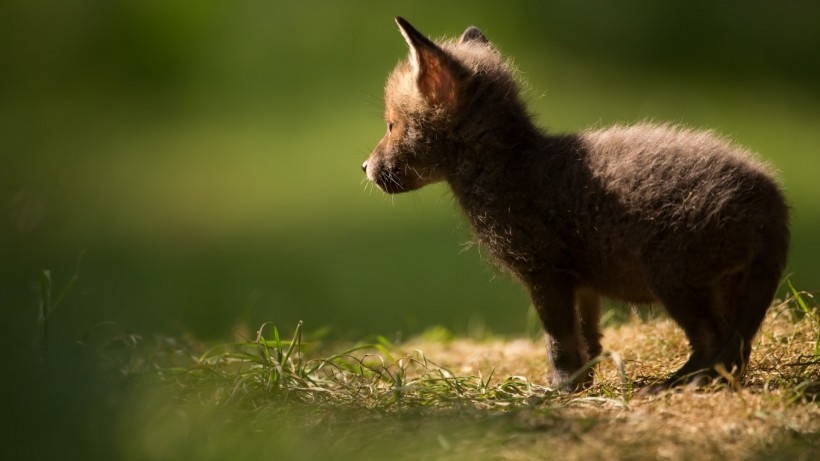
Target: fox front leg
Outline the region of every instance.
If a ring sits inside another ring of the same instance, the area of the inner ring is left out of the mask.
[[[575,390],[589,386],[593,380],[591,371],[577,378],[574,382],[569,381],[573,375],[584,366],[587,360],[586,343],[582,334],[581,320],[575,306],[575,291],[571,281],[549,274],[540,273],[526,278],[533,304],[538,314],[545,332],[548,358],[550,367],[549,385],[567,390]]]

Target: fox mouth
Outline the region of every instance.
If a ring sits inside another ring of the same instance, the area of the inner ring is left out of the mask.
[[[390,194],[405,192],[409,190],[398,177],[389,169],[382,169],[374,174],[374,178],[370,179],[383,191]]]
[[[367,178],[385,193],[394,194],[408,191],[413,189],[406,186],[405,182],[401,180],[398,174],[390,167],[379,163],[371,165],[371,161],[367,161],[362,165],[362,169],[366,174]]]

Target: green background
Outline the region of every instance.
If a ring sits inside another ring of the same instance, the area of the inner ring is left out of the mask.
[[[713,128],[756,151],[778,169],[793,208],[793,246],[789,268],[797,287],[810,290],[820,286],[818,173],[820,169],[820,7],[816,2],[686,1],[336,2],[113,0],[36,1],[8,0],[0,3],[0,330],[5,371],[1,383],[3,430],[0,458],[106,459],[122,454],[112,421],[121,416],[122,389],[118,375],[100,371],[95,339],[125,332],[145,338],[162,335],[224,340],[273,320],[285,333],[303,319],[308,332],[327,328],[335,338],[358,339],[377,332],[395,340],[440,324],[457,333],[524,333],[530,304],[519,287],[483,261],[480,250],[463,251],[470,233],[444,185],[412,194],[389,198],[365,183],[360,166],[384,131],[381,102],[384,77],[408,51],[391,18],[399,13],[430,36],[457,35],[470,24],[478,25],[505,55],[512,57],[528,84],[525,96],[541,124],[556,132],[650,119]],[[49,320],[47,346],[39,335],[38,308],[49,295],[54,302],[65,293]],[[43,270],[52,273],[52,289],[43,284]]]
[[[484,326],[503,334],[523,331],[529,302],[517,286],[483,261],[479,250],[461,251],[470,233],[445,186],[389,198],[365,183],[359,167],[384,130],[381,114],[382,82],[407,49],[391,18],[401,13],[429,36],[457,35],[471,23],[480,27],[505,55],[512,57],[528,84],[525,96],[541,124],[556,132],[648,119],[714,128],[756,151],[778,169],[794,209],[793,249],[789,269],[797,286],[810,290],[820,285],[815,237],[820,229],[816,182],[820,164],[820,58],[820,9],[811,3],[729,2],[560,2],[446,3],[220,1],[79,1],[65,2],[5,2],[0,9],[0,187],[1,301],[9,333],[25,339],[34,326],[41,270],[51,270],[55,293],[75,274],[79,277],[53,318],[68,337],[85,333],[101,320],[138,332],[190,333],[201,338],[226,338],[234,327],[273,321],[286,329],[303,319],[308,330],[329,327],[336,336],[412,333],[440,324],[460,333]]]

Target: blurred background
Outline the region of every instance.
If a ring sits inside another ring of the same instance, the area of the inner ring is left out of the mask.
[[[435,186],[411,195],[388,197],[366,185],[359,167],[383,133],[382,86],[388,72],[408,51],[391,18],[398,13],[430,36],[457,36],[469,25],[478,25],[505,55],[513,58],[527,84],[526,97],[540,124],[556,132],[649,119],[714,128],[758,153],[778,169],[793,208],[793,247],[789,268],[796,286],[809,290],[820,288],[818,173],[820,169],[820,4],[809,1],[646,1],[364,2],[296,2],[249,0],[75,0],[70,2],[6,0],[0,4],[0,310],[5,355],[24,359],[37,335],[39,305],[61,299],[50,320],[51,342],[73,344],[105,325],[145,335],[165,334],[224,340],[271,320],[288,332],[301,319],[309,331],[327,328],[334,337],[357,339],[376,332],[397,339],[439,324],[459,334],[487,329],[504,335],[524,332],[530,303],[520,288],[483,261],[480,250],[463,251],[471,235],[445,186]],[[79,367],[61,383],[76,390],[40,390],[60,401],[82,395],[94,399],[85,376]],[[50,382],[52,370],[42,371],[38,382]],[[50,288],[42,271],[51,271]]]
[[[55,313],[54,324],[74,336],[100,321],[110,321],[137,332],[189,333],[202,338],[227,337],[235,327],[273,321],[286,328],[303,319],[308,330],[328,327],[333,335],[410,334],[439,323],[459,333],[484,325],[499,333],[518,333],[524,326],[529,302],[517,286],[483,261],[479,250],[462,251],[470,232],[444,186],[405,196],[388,197],[365,183],[359,166],[383,133],[381,98],[384,78],[407,49],[391,18],[400,13],[430,36],[457,35],[470,24],[479,25],[502,52],[513,58],[528,86],[526,97],[541,124],[555,132],[650,119],[714,128],[756,151],[778,169],[794,209],[794,245],[789,269],[798,288],[820,287],[819,250],[812,238],[820,234],[820,212],[816,184],[820,166],[820,28],[820,8],[804,3],[690,1],[680,5],[643,1],[618,2],[518,1],[484,7],[471,3],[326,2],[311,6],[277,1],[115,1],[29,2],[11,0],[0,6],[0,205],[0,247],[3,253],[0,299],[7,325],[25,336],[42,295],[41,271],[50,269],[55,297],[76,274],[77,279]]]

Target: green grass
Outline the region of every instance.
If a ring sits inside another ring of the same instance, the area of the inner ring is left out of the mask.
[[[820,355],[814,347],[820,338],[820,318],[809,294],[795,291],[794,298],[772,308],[754,350],[751,367],[742,389],[736,390],[719,385],[705,390],[683,389],[646,397],[635,394],[640,381],[669,374],[682,359],[683,337],[670,320],[632,321],[605,329],[607,357],[599,362],[595,386],[578,394],[562,393],[543,385],[544,356],[540,340],[485,337],[480,340],[432,333],[398,345],[379,337],[346,347],[324,344],[306,334],[301,324],[286,339],[273,324],[262,325],[250,340],[211,346],[169,342],[151,365],[146,361],[118,422],[120,454],[126,459],[254,459],[267,454],[282,459],[537,459],[544,457],[563,459],[796,459],[810,459],[820,453]],[[144,345],[135,344],[134,354],[145,358]],[[175,366],[162,365],[170,357]]]

